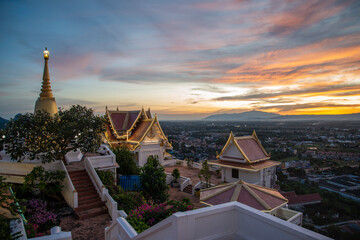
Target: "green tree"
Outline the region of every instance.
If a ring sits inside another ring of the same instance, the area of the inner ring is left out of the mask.
[[[209,166],[207,162],[207,160],[205,160],[202,164],[202,168],[199,173],[198,176],[202,182],[202,179],[204,179],[206,183],[206,187],[210,187],[210,183],[211,173]]]
[[[44,163],[60,159],[62,160],[67,152],[79,149],[83,152],[93,152],[97,150],[101,142],[101,134],[104,130],[103,118],[94,115],[93,110],[80,105],[76,105],[67,110],[59,109],[59,112],[54,117],[50,116],[47,112],[39,111],[35,114],[28,113],[19,117],[15,120],[11,119],[3,133],[6,137],[0,139],[1,143],[8,143],[9,145],[6,151],[14,160],[23,161],[26,157],[31,160],[39,159]]]
[[[187,165],[187,166],[190,170],[192,168],[193,160],[191,158],[187,158],[187,156],[184,160],[186,161]]]
[[[40,190],[42,195],[45,196],[45,195],[57,198],[59,194],[60,194],[63,187],[62,183],[66,175],[67,174],[63,171],[58,170],[56,171],[46,171],[43,166],[39,166],[34,168],[33,169],[30,173],[25,176],[24,181],[24,188],[28,191],[32,191],[30,190],[36,188]]]
[[[167,201],[169,196],[168,191],[169,187],[166,183],[166,175],[164,171],[164,167],[160,163],[157,156],[153,157],[151,156],[147,159],[147,163],[141,168],[140,178],[141,177],[142,192],[145,199],[151,202],[156,203],[161,203]]]
[[[175,168],[172,173],[172,175],[174,178],[174,183],[177,183],[179,178],[180,178],[180,173],[179,169]]]
[[[136,164],[136,162],[134,160],[134,154],[129,151],[128,148],[124,147],[115,147],[117,148],[112,148],[112,152],[116,155],[116,162],[117,162],[119,166],[118,173],[122,175],[138,175],[140,171]]]

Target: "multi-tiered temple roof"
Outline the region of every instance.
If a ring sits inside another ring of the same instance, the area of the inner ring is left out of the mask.
[[[106,114],[108,121],[106,125],[106,129],[105,136],[110,146],[125,146],[132,150],[137,149],[144,140],[151,142],[160,142],[160,146],[164,146],[167,148],[171,148],[171,144],[169,143],[167,138],[163,132],[159,123],[157,115],[155,113],[154,119],[151,115],[150,108],[146,111],[143,109],[139,111],[130,111],[110,110],[106,108]]]

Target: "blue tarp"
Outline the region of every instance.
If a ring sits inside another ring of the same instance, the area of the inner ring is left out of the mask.
[[[130,175],[126,176],[120,176],[118,184],[119,185],[126,191],[136,191],[141,190],[141,188],[140,177],[137,175]]]

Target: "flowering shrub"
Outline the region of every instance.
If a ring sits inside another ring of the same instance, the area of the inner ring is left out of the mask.
[[[31,226],[32,223],[34,227],[31,230],[42,232],[48,230],[52,227],[56,225],[57,219],[57,215],[54,213],[47,210],[47,202],[39,199],[31,199],[25,203],[26,211],[25,209],[25,214]]]
[[[139,233],[154,225],[170,216],[174,213],[181,211],[185,211],[192,210],[193,207],[188,198],[184,198],[181,202],[173,200],[164,203],[158,204],[148,205],[150,204],[144,204],[136,209],[132,210],[128,216],[127,221],[132,225],[135,230]]]
[[[134,192],[126,192],[122,191],[122,192],[112,196],[114,200],[118,203],[118,208],[119,210],[123,210],[126,212],[131,212],[131,210],[135,209],[141,206],[145,203],[144,197],[140,194],[142,193]]]
[[[46,234],[40,233],[38,232],[39,226],[40,225],[30,223],[26,225],[25,226],[27,238],[31,238],[44,236]]]

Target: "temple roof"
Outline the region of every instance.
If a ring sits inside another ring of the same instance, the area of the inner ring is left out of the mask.
[[[153,123],[154,122],[150,119],[145,120],[141,121],[137,127],[136,131],[130,136],[128,140],[131,141],[139,142],[143,137],[145,135],[149,128]]]
[[[107,113],[110,121],[115,131],[125,131],[130,130],[135,122],[140,116],[141,111],[114,111],[108,110]]]
[[[210,165],[214,165],[227,167],[236,168],[244,170],[253,171],[258,171],[263,169],[266,168],[272,167],[281,164],[280,162],[272,161],[271,160],[263,161],[258,162],[250,164],[237,162],[221,160],[216,160],[212,161],[208,161],[209,166]]]
[[[119,146],[117,145],[126,146],[131,150],[136,149],[146,136],[149,131],[156,125],[155,129],[162,138],[162,144],[164,144],[171,149],[171,145],[168,141],[161,128],[156,113],[153,119],[151,116],[150,107],[146,112],[142,107],[142,111],[129,111],[109,110],[106,107],[106,114],[109,120],[109,124],[106,124],[106,129],[105,136],[108,142],[112,146]]]
[[[244,157],[248,163],[253,163],[270,159],[270,156],[263,147],[260,142],[255,132],[255,130],[252,135],[249,136],[235,137],[232,132],[231,132],[227,142],[221,152],[218,156],[218,158],[223,157],[229,158],[235,160],[244,160]],[[239,157],[231,156],[227,156],[223,155],[225,151],[230,144],[235,144],[235,145],[241,154],[241,156],[239,153]]]
[[[289,201],[283,196],[277,190],[260,186],[254,184],[250,184],[240,180],[240,181],[232,183],[220,185],[215,187],[211,188],[204,189],[200,191],[200,201],[205,204],[211,206],[229,202],[233,201],[237,201],[244,204],[264,212],[270,212],[286,204]]]

